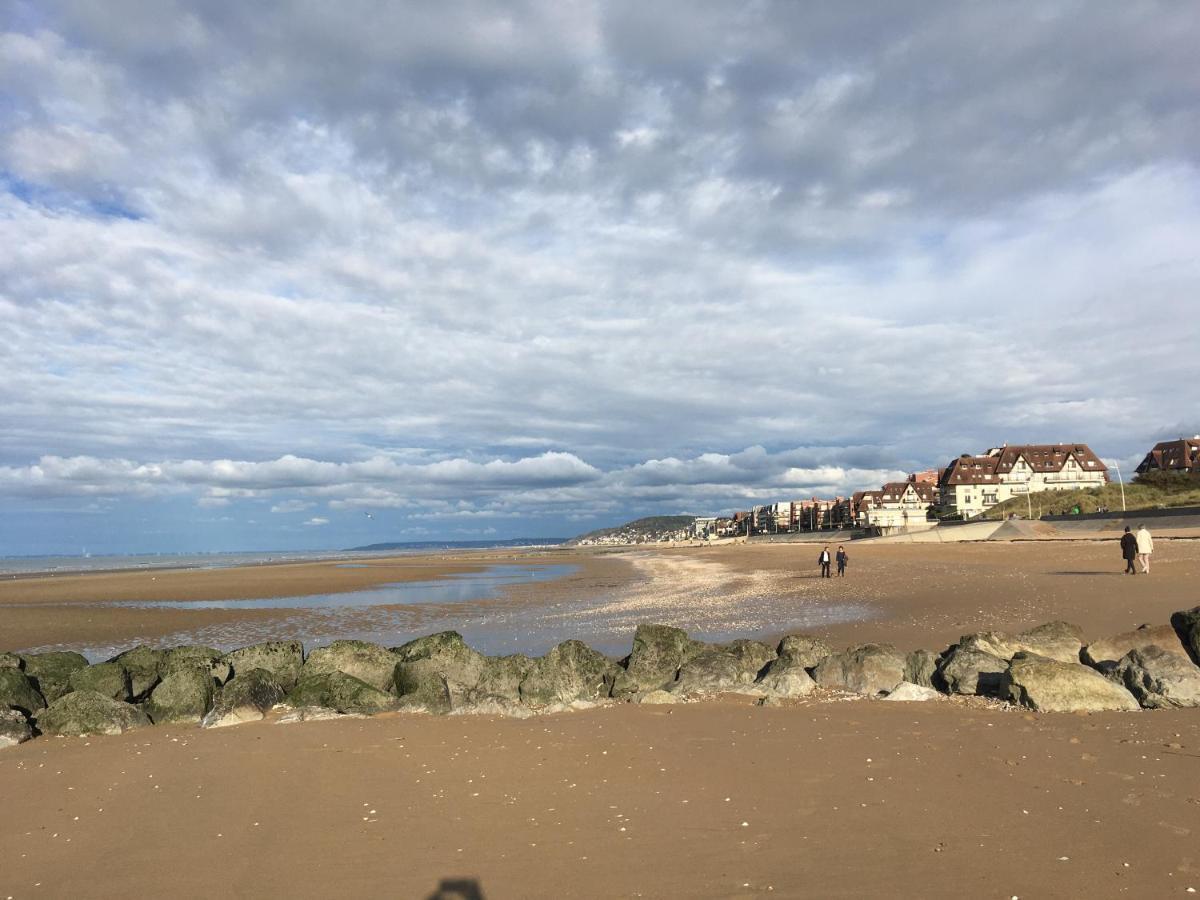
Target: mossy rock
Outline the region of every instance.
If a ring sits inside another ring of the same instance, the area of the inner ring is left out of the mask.
[[[43,653],[23,655],[24,672],[47,702],[52,702],[70,692],[70,677],[73,672],[88,665],[87,659],[79,653],[67,651],[53,651]]]
[[[569,703],[580,700],[593,701],[609,696],[615,679],[620,670],[616,663],[580,641],[568,640],[555,646],[545,656],[538,658],[520,685],[520,699],[526,705],[537,707],[560,703]]]
[[[303,645],[297,641],[275,641],[259,643],[232,651],[221,658],[231,665],[234,679],[243,671],[254,669],[263,669],[273,674],[275,678],[285,691],[291,689],[299,678],[304,662]]]
[[[213,648],[201,645],[186,645],[167,649],[164,653],[161,672],[164,678],[173,672],[185,669],[199,669],[206,672],[219,684],[224,684],[231,675],[232,669],[228,662],[224,661],[222,652]]]
[[[644,624],[638,626],[635,633],[632,650],[625,664],[625,676],[620,678],[614,686],[613,696],[626,696],[663,688],[676,680],[680,669],[684,663],[706,648],[703,643],[691,640],[683,630],[669,626],[657,624]]]
[[[302,675],[338,672],[351,676],[382,691],[391,691],[394,685],[394,672],[397,661],[397,655],[377,644],[356,640],[338,640],[326,647],[313,649],[304,664]]]
[[[353,713],[372,714],[396,709],[399,704],[396,697],[359,679],[339,671],[323,673],[304,673],[288,695],[285,702],[294,707],[316,706],[335,710],[340,713]]]
[[[0,652],[0,669],[7,668],[22,668],[22,658],[17,654],[9,652]]]
[[[0,710],[16,709],[26,716],[31,716],[47,706],[45,699],[32,682],[20,669],[5,667],[0,669]]]
[[[471,697],[472,706],[488,700],[519,701],[520,696],[520,684],[536,663],[532,658],[518,654],[487,658],[484,669]]]
[[[472,695],[488,667],[488,658],[468,646],[460,634],[450,631],[418,638],[392,650],[398,660],[394,670],[394,690],[406,701],[434,712],[447,712],[450,708],[468,704]],[[449,706],[441,699],[444,692],[449,698]]]
[[[933,681],[939,661],[939,655],[927,650],[920,649],[909,652],[906,656],[905,667],[905,682],[923,687],[933,688]]]
[[[437,671],[429,660],[418,660],[411,662],[402,662],[397,664],[394,673],[394,685],[396,694],[405,708],[424,710],[436,714],[445,714],[450,712],[453,706],[451,694],[446,678]]]
[[[75,691],[58,698],[36,717],[37,728],[45,734],[74,735],[106,734],[113,735],[149,725],[150,721],[145,713],[130,704],[114,700],[94,691]]]
[[[32,737],[32,729],[24,714],[16,709],[0,709],[0,749],[11,747],[28,740]]]
[[[116,700],[125,702],[131,698],[130,678],[126,669],[119,662],[105,662],[79,669],[70,675],[70,686],[72,691],[95,691]]]
[[[214,680],[207,670],[200,668],[188,668],[184,667],[166,674],[152,692],[145,708],[146,712],[155,723],[199,722],[212,706],[214,694]]]
[[[134,700],[141,700],[147,698],[161,677],[165,652],[145,645],[139,645],[114,657],[110,661],[120,664],[129,675],[130,697]]]
[[[206,728],[221,727],[262,719],[271,708],[284,700],[286,692],[273,673],[265,669],[248,669],[230,679],[215,695],[210,712],[204,716],[201,725]]]

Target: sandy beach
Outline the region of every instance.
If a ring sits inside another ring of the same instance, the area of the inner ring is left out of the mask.
[[[0,827],[0,896],[367,896],[430,897],[443,880],[466,880],[485,897],[861,897],[1058,897],[1183,896],[1200,886],[1200,719],[1195,710],[1041,715],[975,698],[905,704],[815,694],[779,707],[760,707],[740,696],[667,707],[621,705],[524,719],[391,713],[372,718],[286,724],[268,721],[213,731],[166,725],[113,737],[43,738],[0,752],[0,794],[12,812]],[[869,616],[812,629],[837,645],[874,639],[939,650],[968,630],[1021,628],[1059,617],[1080,624],[1089,638],[1105,636],[1195,605],[1200,542],[1162,541],[1151,577],[1124,577],[1113,545],[1096,542],[853,546],[850,578],[816,579],[811,546],[764,545],[599,554],[569,551],[522,558],[522,564],[569,563],[579,567],[563,580],[515,586],[494,602],[532,616],[546,609],[555,629],[594,626],[596,597],[603,597],[608,627],[649,620],[768,637],[797,608],[866,605]],[[210,599],[336,592],[465,571],[514,554],[392,560],[360,569],[317,564],[206,571],[136,572],[15,580],[0,584],[0,642],[7,650],[54,643],[174,634],[218,616],[231,623],[282,618],[278,610],[97,609],[94,601],[143,598]]]

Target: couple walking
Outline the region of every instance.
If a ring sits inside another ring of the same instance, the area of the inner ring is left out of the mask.
[[[1150,570],[1150,557],[1153,551],[1153,543],[1150,533],[1144,525],[1140,525],[1136,535],[1132,533],[1130,527],[1126,526],[1120,541],[1123,557],[1126,562],[1125,574],[1137,574],[1134,564],[1136,558],[1141,565],[1142,573],[1149,574]]]
[[[821,577],[831,578],[831,564],[832,560],[829,547],[827,544],[819,555],[818,561],[821,569]],[[846,567],[848,560],[848,555],[841,544],[839,546],[836,555],[836,560],[839,577],[844,577]]]

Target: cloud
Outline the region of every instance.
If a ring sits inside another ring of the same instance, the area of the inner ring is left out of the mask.
[[[318,517],[313,517],[302,523],[304,526],[317,527],[327,525],[331,522],[328,518]]]

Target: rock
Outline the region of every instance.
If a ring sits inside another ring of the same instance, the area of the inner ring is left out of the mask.
[[[520,702],[520,684],[534,666],[534,660],[524,655],[513,654],[500,657],[485,658],[485,665],[479,680],[470,697],[470,703],[475,706],[491,701]]]
[[[142,700],[148,696],[161,677],[165,652],[144,645],[140,645],[132,649],[119,654],[110,661],[120,664],[129,676],[130,697],[134,700]]]
[[[223,685],[232,674],[232,668],[221,652],[213,648],[199,645],[187,645],[164,650],[161,675],[165,676],[181,669],[200,669],[208,672],[218,685]]]
[[[981,650],[1003,659],[1009,660],[1020,651],[1067,663],[1079,663],[1082,646],[1082,630],[1077,626],[1059,621],[1044,624],[1014,635],[1003,632],[982,632],[963,636],[957,645],[965,648]]]
[[[775,698],[788,698],[804,696],[812,691],[815,687],[815,682],[805,669],[799,665],[788,667],[772,668],[758,681],[757,686],[763,690],[768,697]]]
[[[314,721],[327,721],[336,719],[357,718],[365,718],[364,714],[354,713],[342,713],[333,709],[321,707],[304,706],[292,708],[280,714],[275,720],[274,724],[280,725]]]
[[[1123,683],[1144,708],[1200,707],[1200,669],[1184,656],[1152,645],[1133,649],[1119,661],[1115,668],[1114,677]]]
[[[891,645],[865,644],[836,653],[823,660],[814,670],[814,680],[821,686],[870,695],[890,692],[901,682],[905,680],[906,656]]]
[[[1188,655],[1174,629],[1169,625],[1156,626],[1142,625],[1136,629],[1094,642],[1083,649],[1082,658],[1085,663],[1106,672],[1115,668],[1117,664],[1130,650],[1152,646],[1157,646],[1166,651],[1174,653],[1187,661]]]
[[[521,702],[535,708],[558,703],[571,703],[575,701],[592,701],[609,696],[618,671],[616,663],[578,640],[568,640],[557,645],[542,657],[538,658],[520,684],[519,691]]]
[[[22,658],[17,654],[9,652],[0,652],[0,669],[5,668],[15,668],[20,669],[22,666]]]
[[[205,728],[223,727],[261,719],[277,704],[283,701],[286,692],[273,673],[265,669],[249,669],[242,672],[229,680],[215,696],[211,710],[202,720],[201,725]]]
[[[666,690],[657,689],[648,692],[637,697],[637,703],[644,705],[664,705],[675,704],[683,702],[680,695]]]
[[[1135,710],[1140,707],[1132,694],[1119,684],[1106,678],[1097,671],[1079,663],[1068,663],[1020,651],[1013,657],[1004,680],[1004,692],[1009,699],[1038,711],[1061,712],[1116,710]]]
[[[12,709],[18,710],[26,716],[31,716],[48,705],[44,698],[31,681],[21,670],[9,667],[0,668],[0,712]]]
[[[494,695],[487,695],[471,701],[468,705],[456,708],[450,711],[450,715],[491,715],[509,718],[529,718],[535,714],[531,709],[517,701]]]
[[[767,663],[775,658],[775,654],[765,645],[758,642],[741,640],[725,645],[711,646],[697,653],[684,662],[679,671],[678,679],[665,688],[673,693],[684,695],[706,694],[732,690],[753,684]]]
[[[664,687],[675,681],[683,663],[705,648],[704,644],[691,640],[683,630],[665,625],[643,624],[637,627],[634,637],[632,651],[625,664],[625,671],[614,686],[613,696],[627,696]]]
[[[905,682],[925,687],[932,687],[934,677],[939,659],[938,655],[923,649],[918,649],[907,654],[905,665]]]
[[[95,691],[115,700],[125,702],[131,699],[130,677],[126,669],[119,662],[106,662],[84,667],[71,673],[69,683],[72,691]]]
[[[951,694],[999,697],[1006,696],[1004,678],[1009,666],[1008,661],[979,649],[958,645],[951,648],[941,660],[934,678],[934,684]]]
[[[487,658],[468,646],[460,634],[451,631],[422,637],[391,650],[398,660],[394,668],[395,691],[411,704],[427,708],[432,712],[447,712],[452,707],[466,704],[487,667]],[[448,700],[443,700],[442,693],[447,694]]]
[[[304,663],[303,646],[299,641],[278,641],[261,643],[237,649],[221,658],[230,665],[235,680],[243,670],[262,669],[270,672],[281,687],[286,691],[291,689],[299,678]]]
[[[84,735],[99,734],[114,735],[149,725],[150,721],[146,714],[133,705],[119,701],[93,691],[75,691],[66,694],[52,702],[48,708],[37,715],[36,724],[38,730],[46,734],[71,735]]]
[[[394,686],[394,673],[398,656],[379,645],[357,640],[338,640],[326,647],[313,649],[305,662],[302,675],[341,672],[385,692],[390,692]]]
[[[1172,615],[1170,622],[1179,639],[1187,651],[1193,662],[1200,666],[1200,605],[1190,610],[1177,612]]]
[[[14,746],[28,740],[32,737],[32,729],[25,716],[18,709],[0,709],[0,749]]]
[[[821,639],[807,634],[799,633],[785,636],[781,641],[777,650],[778,657],[782,660],[788,660],[788,665],[797,664],[807,670],[813,669],[824,659],[833,654],[833,649]]]
[[[359,679],[340,671],[318,673],[304,673],[286,697],[286,702],[293,707],[320,707],[333,709],[341,713],[372,714],[397,709],[399,704],[395,696]]]
[[[34,686],[49,703],[72,691],[69,682],[71,673],[88,665],[87,659],[78,653],[65,651],[55,651],[22,656],[25,675],[33,682]]]
[[[909,682],[902,682],[883,699],[887,701],[902,702],[922,702],[941,698],[939,692],[931,687]]]
[[[144,710],[155,723],[174,723],[178,722],[199,723],[212,707],[215,683],[207,667],[191,667],[181,666],[165,675],[152,692]]]

